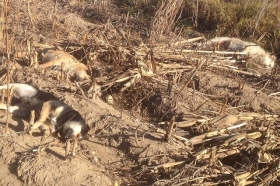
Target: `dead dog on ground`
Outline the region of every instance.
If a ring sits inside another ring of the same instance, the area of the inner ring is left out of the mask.
[[[32,134],[36,129],[41,127],[44,133],[44,135],[48,135],[51,133],[58,132],[63,141],[66,142],[66,148],[65,157],[70,155],[75,156],[76,146],[77,148],[77,142],[80,137],[84,137],[90,129],[83,118],[80,113],[65,103],[59,100],[51,94],[43,91],[31,85],[27,84],[16,83],[11,83],[8,87],[13,87],[14,96],[23,102],[23,104],[15,105],[9,107],[9,112],[16,115],[20,117],[27,117],[31,115],[31,111],[35,110],[36,116],[31,123],[33,123],[35,119],[36,121],[30,128],[29,133]],[[0,109],[8,110],[6,104],[2,103],[0,105]],[[69,155],[71,140],[73,143],[72,151]],[[2,85],[4,86],[0,86],[0,90],[3,89],[7,89],[7,85]]]
[[[75,110],[71,107],[63,102],[59,100],[53,100],[45,102],[44,103],[41,112],[40,118],[36,121],[34,125],[32,125],[30,129],[30,133],[32,134],[32,132],[43,124],[49,119],[53,125],[54,125],[56,130],[60,135],[62,138],[65,143],[66,141],[66,148],[65,157],[66,157],[70,155],[75,156],[75,153],[77,145],[78,140],[80,137],[84,137],[88,132],[90,129],[83,118],[78,111]],[[73,145],[71,154],[69,154],[70,148],[70,141],[72,141]]]

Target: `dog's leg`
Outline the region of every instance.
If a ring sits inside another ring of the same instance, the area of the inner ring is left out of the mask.
[[[77,140],[78,142],[77,137],[74,137],[73,142],[74,140],[73,144],[72,151],[71,155],[74,156],[76,156],[76,152],[75,154],[77,146]]]
[[[34,125],[35,119],[35,110],[31,110],[30,118],[29,123],[30,125]]]
[[[70,80],[69,79],[69,75],[68,71],[65,71],[64,74],[66,81]]]
[[[43,136],[41,140],[42,141],[43,141],[48,138],[51,134],[51,130],[49,125],[44,123],[45,124],[42,124],[39,128],[43,135]]]
[[[39,120],[30,127],[29,134],[33,135],[32,134],[32,132],[43,124],[47,119],[49,115],[53,109],[52,104],[52,102],[48,101],[49,102],[45,102],[43,105],[40,116]]]
[[[19,106],[10,106],[9,109],[9,113],[14,114],[14,112],[19,110]],[[0,110],[7,110],[7,105],[3,103],[0,103]]]
[[[68,154],[69,156],[70,146],[70,139],[66,141],[66,145],[65,158],[67,158]]]
[[[42,139],[40,140],[43,141],[49,137],[49,136],[55,132],[55,125],[49,120],[48,120],[43,124],[42,124],[39,128],[43,135]]]
[[[56,74],[56,78],[57,80],[61,80],[62,81],[66,78],[66,81],[68,79],[67,76],[68,77],[66,73],[67,72],[64,72],[61,68],[61,71],[58,71]]]
[[[35,110],[31,110],[29,124],[29,128],[34,125],[35,119]],[[29,134],[32,135],[32,133],[33,132],[29,131]]]
[[[64,74],[65,76],[64,72],[65,64],[64,61],[61,65],[61,81],[65,80],[64,79]]]
[[[14,107],[10,106],[13,94],[14,88],[13,84],[12,86],[9,90],[9,91],[7,89],[3,88],[1,92],[1,98],[0,109],[7,110],[8,110],[8,113],[11,113],[15,111],[13,110],[19,110],[19,107],[15,106],[17,107]],[[7,100],[6,104],[4,103],[5,93],[7,93]],[[9,111],[8,109],[9,107]],[[8,94],[9,93],[9,96]]]
[[[9,103],[8,101],[5,105],[4,100],[5,94],[7,90],[5,87],[7,85],[1,86],[0,85],[1,93],[1,98],[0,109],[4,110],[8,110],[9,113],[14,114],[19,116],[23,116],[25,112],[24,108],[23,107],[15,106],[11,106],[10,104],[11,100],[12,95],[13,97],[14,90],[14,86],[16,86],[19,84],[11,84],[11,88],[9,93],[10,95]],[[7,109],[7,105],[10,105],[9,108],[9,110]]]
[[[56,75],[56,79],[59,80],[60,80],[60,72],[57,72]]]

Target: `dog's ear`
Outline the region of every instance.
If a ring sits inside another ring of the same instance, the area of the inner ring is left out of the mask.
[[[91,129],[89,125],[86,123],[85,122],[84,127],[82,131],[82,136],[86,135],[90,130]]]
[[[89,125],[85,123],[83,128],[81,132],[82,138],[87,139],[89,138],[88,133],[90,130],[91,129]]]
[[[84,124],[86,125],[86,132],[88,133],[90,130],[91,129],[89,125],[88,124]]]

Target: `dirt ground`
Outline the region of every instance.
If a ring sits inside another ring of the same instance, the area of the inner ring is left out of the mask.
[[[176,156],[167,156],[169,154],[187,151],[188,147],[179,143],[171,142],[164,142],[162,134],[155,131],[152,124],[144,122],[125,111],[121,112],[99,99],[93,100],[82,96],[75,87],[72,82],[61,82],[50,75],[46,76],[35,69],[25,67],[16,71],[13,76],[12,82],[30,83],[46,91],[50,92],[76,109],[84,116],[91,129],[89,137],[79,143],[79,148],[76,159],[70,160],[64,160],[64,146],[46,146],[50,141],[53,144],[58,144],[59,140],[51,136],[42,142],[41,137],[39,133],[32,136],[24,132],[28,128],[28,123],[18,118],[11,118],[9,125],[9,132],[5,131],[6,114],[2,111],[1,125],[2,123],[1,148],[1,185],[102,185],[113,185],[114,181],[118,181],[121,185],[135,184],[148,185],[156,178],[148,178],[143,182],[135,180],[142,170],[136,168],[142,165],[149,166],[173,162],[177,160]],[[257,89],[250,85],[245,85],[244,92],[240,101],[240,105],[246,104],[246,108],[252,111],[276,113],[279,112],[279,98],[272,97],[268,97],[266,93],[261,93],[257,96],[252,96]],[[201,87],[205,87],[204,93],[220,96],[233,94],[235,89],[238,85],[234,79],[226,78],[208,71],[198,74],[201,78]],[[209,108],[206,104],[203,109],[210,109],[217,110],[217,108]],[[39,146],[42,150],[38,152]]]
[[[158,70],[151,76],[145,76],[131,81],[133,85],[124,90],[120,91],[128,81],[120,83],[115,81],[140,72],[139,62],[148,62],[135,56],[149,50],[148,46],[154,47],[154,44],[143,45],[146,40],[148,28],[136,16],[126,17],[128,14],[118,14],[103,6],[100,11],[95,10],[96,5],[89,1],[78,4],[61,1],[46,0],[39,3],[35,0],[30,6],[26,3],[22,5],[15,1],[11,1],[9,10],[16,12],[11,17],[22,11],[10,37],[23,46],[17,47],[18,51],[24,51],[26,41],[32,40],[36,43],[59,46],[72,54],[81,61],[91,67],[92,73],[102,85],[102,97],[92,100],[90,95],[83,96],[73,81],[57,80],[51,71],[44,72],[30,65],[26,61],[14,60],[20,63],[21,67],[16,69],[11,78],[11,82],[31,84],[54,95],[80,112],[91,129],[88,136],[79,142],[77,156],[71,160],[64,160],[65,147],[56,137],[51,136],[43,141],[39,131],[31,136],[26,132],[29,126],[28,122],[12,116],[9,122],[9,130],[4,130],[7,118],[5,111],[0,111],[0,158],[0,185],[54,185],[113,186],[116,182],[120,185],[167,185],[201,185],[208,180],[210,185],[236,185],[239,180],[234,178],[240,173],[257,171],[262,168],[261,175],[249,177],[261,182],[268,173],[274,173],[273,165],[278,161],[279,154],[277,150],[268,148],[277,147],[280,138],[277,134],[279,119],[270,120],[255,118],[245,126],[221,135],[236,135],[253,132],[262,132],[263,136],[259,139],[237,139],[239,143],[225,145],[226,140],[207,142],[196,145],[188,143],[189,139],[234,125],[232,120],[222,122],[218,126],[210,122],[220,116],[235,116],[244,112],[272,115],[277,115],[280,111],[279,94],[269,95],[280,91],[278,72],[274,77],[270,72],[260,77],[241,74],[205,65],[196,72],[188,87],[182,88],[190,77],[196,65],[189,55],[176,59],[171,53],[163,57],[155,54],[155,60]],[[172,34],[162,36],[159,46],[167,46],[182,39]],[[229,151],[233,148],[244,149],[231,155],[210,159],[216,153],[215,149]],[[171,138],[166,140],[167,125],[174,114],[175,116],[175,127]],[[168,95],[168,77],[181,76]],[[112,95],[115,100],[115,105],[106,103],[106,95]],[[268,140],[262,127],[270,129],[272,139]],[[268,160],[259,161],[259,154],[275,157]],[[6,65],[0,66],[0,74],[4,76]],[[130,37],[120,36],[121,31],[126,31]],[[38,16],[30,22],[30,12]],[[204,152],[211,157],[204,159],[200,152]],[[160,63],[170,67],[161,69]],[[267,141],[274,142],[271,146],[267,145]],[[170,101],[176,102],[175,107]],[[223,103],[225,108],[221,113]],[[202,119],[208,121],[203,124]],[[178,98],[174,101],[176,94]]]
[[[42,142],[42,137],[39,133],[32,136],[24,132],[28,127],[28,123],[18,118],[12,117],[9,124],[9,131],[4,132],[4,127],[6,123],[6,115],[3,111],[1,121],[3,129],[1,140],[1,160],[2,164],[1,175],[1,185],[97,185],[113,185],[114,181],[126,185],[133,182],[133,178],[129,174],[123,175],[126,168],[137,166],[139,158],[145,160],[147,156],[169,151],[178,148],[161,142],[161,136],[153,136],[147,135],[141,142],[139,147],[136,143],[135,138],[136,127],[143,125],[138,132],[142,134],[146,127],[137,118],[130,116],[115,109],[110,105],[99,99],[93,101],[78,94],[76,89],[71,82],[61,82],[50,76],[48,77],[41,74],[36,70],[28,68],[24,68],[16,71],[12,79],[13,82],[25,83],[29,83],[50,92],[79,111],[91,127],[89,137],[79,143],[79,150],[76,158],[72,160],[65,160],[64,155],[65,151],[63,146],[59,145],[45,147],[47,143],[58,144],[59,140],[51,136]],[[38,147],[44,149],[38,153]],[[149,147],[149,152],[145,152],[147,147]]]

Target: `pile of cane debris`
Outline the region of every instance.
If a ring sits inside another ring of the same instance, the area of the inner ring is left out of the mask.
[[[234,66],[225,65],[229,55],[235,55],[235,61],[239,58],[245,59],[246,53],[240,52],[215,51],[211,50],[201,52],[194,50],[185,52],[182,48],[187,46],[192,47],[196,46],[203,37],[199,37],[161,46],[150,48],[143,44],[139,46],[131,46],[128,42],[122,46],[118,46],[98,40],[94,43],[80,45],[60,43],[60,47],[74,55],[79,59],[88,59],[86,64],[94,80],[87,80],[75,83],[81,95],[91,97],[90,90],[95,90],[94,86],[102,86],[101,98],[134,114],[142,115],[147,120],[155,124],[151,133],[161,135],[163,143],[170,143],[179,147],[171,152],[142,157],[138,158],[139,169],[129,171],[128,174],[132,176],[136,183],[152,183],[156,185],[246,185],[254,184],[265,185],[269,183],[277,183],[279,162],[278,157],[278,114],[266,112],[257,113],[248,106],[230,105],[229,101],[232,97],[228,91],[224,96],[216,95],[207,95],[199,81],[200,72],[217,73],[217,69],[223,69],[234,77],[239,77],[236,89],[238,93],[246,91],[244,87],[247,78],[260,78],[259,74],[237,69],[238,65]],[[193,99],[194,94],[199,95],[193,102],[197,106],[189,107],[187,99]],[[116,33],[125,40],[125,36],[116,29]],[[142,160],[148,158],[150,163]],[[211,110],[206,111],[206,107]],[[216,71],[211,70],[215,67]]]
[[[199,50],[205,41],[203,37],[184,39],[177,37],[166,37],[166,42],[154,44],[144,44],[141,39],[135,35],[129,35],[121,25],[126,25],[124,20],[112,22],[109,18],[106,23],[96,25],[89,22],[85,22],[72,13],[66,14],[61,19],[58,4],[45,10],[38,9],[36,4],[28,9],[22,8],[26,13],[21,15],[32,21],[27,24],[34,30],[45,30],[44,26],[48,25],[48,35],[31,35],[18,43],[27,43],[26,47],[16,48],[13,54],[11,69],[11,77],[14,70],[22,67],[18,64],[30,67],[51,75],[54,70],[39,70],[37,63],[41,63],[40,52],[45,48],[51,48],[68,52],[81,62],[86,65],[91,79],[78,82],[67,82],[76,88],[77,92],[86,97],[94,97],[95,93],[107,102],[125,110],[147,122],[152,123],[147,132],[160,136],[164,144],[173,144],[176,148],[169,152],[140,153],[137,159],[138,166],[130,169],[120,169],[138,184],[169,185],[259,185],[278,184],[279,157],[278,146],[279,137],[278,130],[278,108],[272,109],[270,105],[278,105],[278,88],[273,84],[278,78],[277,70],[272,71],[270,78],[262,74],[262,69],[251,69],[244,65],[248,59],[248,53],[217,50],[215,47]],[[223,92],[219,95],[211,94],[211,86],[207,91],[200,79],[206,74],[211,74],[213,78],[222,77],[228,81],[217,82]],[[255,110],[250,100],[242,105],[239,101],[248,90],[255,90],[255,97],[264,97],[261,110]],[[57,37],[56,45],[48,44],[48,38]],[[14,35],[15,41],[26,33],[18,32]],[[35,12],[41,10],[37,20],[30,12]],[[1,83],[5,83],[6,74],[2,74]],[[96,91],[101,85],[101,93]],[[14,2],[11,6],[20,6]],[[226,86],[236,84],[234,88]],[[44,24],[39,24],[44,17]],[[136,142],[139,136],[135,133]],[[54,13],[47,17],[49,12]],[[144,138],[145,132],[140,135]],[[33,33],[31,29],[28,33]]]

